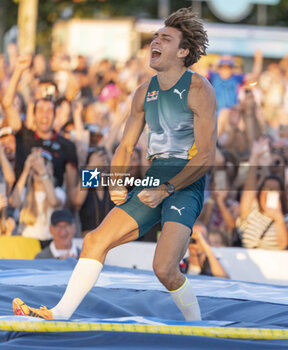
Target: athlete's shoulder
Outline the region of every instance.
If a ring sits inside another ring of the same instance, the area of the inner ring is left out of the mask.
[[[194,73],[191,80],[188,98],[188,105],[192,111],[196,111],[203,108],[203,106],[208,109],[211,105],[215,110],[217,104],[215,92],[213,87],[209,81],[203,76],[197,73]]]
[[[146,95],[148,89],[151,81],[153,77],[150,78],[142,84],[136,89],[135,95],[137,94],[142,95],[142,94]]]
[[[152,78],[150,78],[138,87],[135,92],[133,99],[133,103],[139,106],[139,105],[142,106],[144,105],[145,98],[150,84]]]
[[[192,76],[191,82],[190,85],[190,89],[202,89],[210,91],[214,91],[214,89],[212,85],[209,80],[205,77],[199,74],[194,72]]]

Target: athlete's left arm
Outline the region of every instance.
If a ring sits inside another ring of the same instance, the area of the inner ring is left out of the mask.
[[[185,188],[199,179],[214,165],[217,136],[217,123],[216,114],[217,104],[214,90],[213,88],[207,79],[195,73],[193,74],[188,97],[188,105],[192,112],[194,112],[194,135],[197,152],[181,171],[176,176],[169,180],[169,183],[173,184],[176,191]],[[150,207],[156,207],[165,198],[169,196],[164,185],[160,185],[158,191],[143,190],[138,196],[140,200]]]
[[[217,104],[214,89],[207,79],[195,73],[192,77],[192,81],[190,86],[190,90],[188,96],[188,105],[192,112],[194,112],[194,135],[197,152],[187,164],[182,171],[172,178],[169,182],[174,185],[176,191],[184,188],[198,180],[214,165],[216,149],[217,133],[217,121],[216,114]]]

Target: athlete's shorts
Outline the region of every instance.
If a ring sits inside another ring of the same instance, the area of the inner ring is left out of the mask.
[[[190,228],[192,234],[192,228],[202,209],[204,197],[205,177],[204,175],[203,177],[185,188],[175,192],[174,194],[166,198],[155,208],[150,207],[141,202],[136,195],[146,187],[136,187],[129,193],[127,201],[123,204],[118,206],[135,219],[138,224],[139,232],[139,237],[143,236],[147,232],[158,222],[161,221],[161,225],[163,228],[164,223],[169,221],[180,223]],[[162,158],[157,158],[152,161],[152,164],[145,174],[145,178],[149,176],[150,178],[159,179],[161,184],[168,181],[181,171],[188,161],[183,159],[175,158],[164,159]]]

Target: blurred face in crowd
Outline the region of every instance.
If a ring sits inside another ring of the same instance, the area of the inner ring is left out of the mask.
[[[58,132],[61,128],[69,119],[70,114],[71,110],[71,107],[69,102],[65,100],[63,100],[61,104],[56,108],[55,117],[53,125],[55,131]]]
[[[55,247],[58,249],[71,249],[72,245],[72,240],[74,236],[76,228],[75,224],[74,223],[70,224],[70,223],[65,221],[61,221],[55,225],[50,225],[50,231],[54,241]]]
[[[281,178],[283,178],[284,174],[285,161],[284,156],[280,155],[282,154],[272,153],[271,156],[272,160],[271,158],[270,172],[274,175],[276,175],[280,177]]]
[[[64,129],[61,131],[61,135],[67,139],[70,140],[74,130],[75,130],[75,127],[73,123],[66,125]]]
[[[208,243],[213,247],[221,247],[226,246],[224,242],[223,241],[222,234],[221,236],[220,232],[210,232],[208,236]]]
[[[206,226],[200,223],[196,223],[193,227],[193,232],[192,237],[188,246],[189,256],[189,265],[191,262],[191,265],[195,264],[195,262],[200,263],[200,265],[205,262],[206,254],[204,248],[201,243],[201,235],[207,242],[208,232]]]
[[[80,70],[83,70],[87,68],[87,61],[86,57],[80,55],[76,58],[78,59],[77,62],[77,66],[76,68]]]
[[[204,236],[207,238],[208,237],[208,233],[207,229],[205,225],[199,223],[195,223],[193,227],[193,233],[195,232],[199,232]]]
[[[54,119],[54,105],[52,101],[45,100],[41,100],[37,102],[35,110],[34,119],[35,119],[36,131],[37,131],[43,134],[48,133],[52,130],[53,123]]]
[[[106,171],[109,169],[110,161],[109,157],[106,151],[103,147],[96,147],[96,149],[90,156],[89,160],[89,164],[90,164],[101,169],[101,171]]]
[[[99,127],[103,128],[107,126],[109,123],[109,108],[106,103],[100,102],[95,102],[97,103],[89,104],[87,107],[85,114],[85,122],[89,124],[95,124],[99,125]]]
[[[229,122],[231,126],[237,126],[240,120],[241,116],[241,111],[239,107],[237,106],[238,107],[233,107],[230,109],[229,118]]]
[[[55,72],[63,70],[69,70],[70,68],[70,57],[66,55],[60,54],[53,54],[50,59],[50,66],[51,70]]]
[[[199,252],[203,250],[203,249],[200,243],[199,244],[198,233],[200,233],[207,241],[208,239],[208,233],[207,229],[205,225],[199,223],[195,223],[193,227],[193,232],[192,237],[190,241],[190,243],[188,247],[190,254],[190,255],[193,254],[194,249],[196,248]]]
[[[42,54],[38,54],[34,57],[33,64],[33,68],[35,75],[40,76],[44,74],[46,70],[46,64],[44,56]]]
[[[12,134],[4,136],[3,135],[0,139],[1,145],[8,160],[11,161],[15,159],[16,147],[16,143],[15,136]]]
[[[232,66],[228,65],[224,64],[226,65],[223,65],[219,66],[218,71],[220,75],[221,78],[225,80],[230,78],[231,77],[233,73],[233,69]]]
[[[41,187],[43,187],[43,183],[41,179],[40,175],[37,168],[36,169],[33,163],[32,162],[30,173],[33,177],[34,182],[38,183],[39,186],[39,183]],[[47,160],[46,158],[41,156],[41,157],[44,161],[46,172],[51,178],[52,180],[53,176],[53,170],[54,170],[52,162]]]

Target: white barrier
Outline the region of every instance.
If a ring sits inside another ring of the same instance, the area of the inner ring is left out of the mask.
[[[213,250],[232,279],[244,281],[275,284],[284,285],[288,285],[288,251],[281,251],[257,249],[231,248],[213,248]]]
[[[277,251],[257,249],[231,248],[212,248],[215,254],[227,272],[233,280],[284,285],[288,285],[288,251]],[[106,259],[105,264],[110,265],[147,270],[152,270],[152,265],[156,244],[151,242],[132,242],[112,249],[108,254]],[[76,242],[80,248],[82,244],[82,239],[77,239]]]

